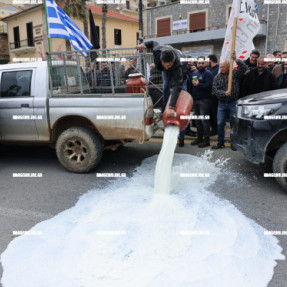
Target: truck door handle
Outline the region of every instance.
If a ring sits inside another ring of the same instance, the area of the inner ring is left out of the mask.
[[[27,107],[28,109],[29,105],[30,104],[21,104],[21,107]]]

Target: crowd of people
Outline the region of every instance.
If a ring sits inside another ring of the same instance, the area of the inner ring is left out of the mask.
[[[95,61],[91,62],[91,64],[88,68],[86,74],[87,79],[91,87],[95,86],[100,87],[112,87],[112,80],[114,85],[124,85],[130,74],[138,73],[137,64],[137,57],[131,57],[129,60],[129,65],[127,69],[126,69],[125,65],[120,65],[119,69],[115,70],[115,62],[108,63],[104,61],[99,63],[99,67],[96,67]],[[115,76],[116,71],[119,71],[119,83],[116,83],[116,74]],[[111,74],[110,72],[111,69]]]
[[[218,140],[217,145],[212,147],[214,149],[220,149],[225,147],[225,129],[226,121],[228,118],[232,129],[232,117],[236,109],[236,103],[238,99],[252,94],[278,89],[287,88],[287,60],[287,52],[274,51],[274,53],[265,56],[261,56],[259,51],[255,49],[245,61],[237,59],[235,53],[231,56],[238,66],[233,71],[232,86],[231,93],[227,92],[228,87],[229,65],[229,61],[224,61],[219,64],[216,55],[209,55],[207,62],[205,57],[199,57],[196,62],[188,62],[189,69],[187,78],[188,84],[188,89],[194,100],[193,112],[195,116],[204,115],[209,115],[210,120],[196,120],[195,125],[197,129],[197,138],[191,144],[200,147],[205,147],[210,146],[210,136],[218,135]],[[184,146],[184,142],[180,137],[179,142],[179,146]],[[187,131],[189,134],[189,126]],[[235,150],[233,146],[230,147]]]
[[[226,60],[219,63],[216,55],[212,54],[206,57],[202,56],[193,61],[181,61],[188,58],[184,53],[168,45],[160,45],[155,41],[149,41],[137,46],[138,51],[149,47],[153,52],[154,62],[150,66],[150,73],[149,82],[155,84],[163,83],[163,111],[168,101],[169,97],[171,97],[167,111],[169,115],[173,114],[180,91],[183,90],[188,91],[192,96],[194,102],[192,112],[197,118],[191,121],[186,130],[180,132],[178,145],[183,148],[185,135],[196,136],[195,140],[190,144],[201,148],[210,146],[210,137],[218,135],[217,144],[211,149],[220,149],[225,147],[225,126],[228,119],[232,129],[232,117],[236,109],[236,104],[238,99],[249,95],[272,90],[287,88],[287,52],[276,51],[263,57],[258,50],[254,49],[246,60],[243,61],[237,58],[235,52],[231,56],[232,60],[236,62],[236,68],[232,70],[233,74],[231,88],[231,92],[228,92],[228,81],[230,69],[230,63]],[[115,83],[115,63],[104,62],[100,63],[100,69],[96,70],[93,62],[86,74],[88,80],[91,86],[93,81],[97,87],[110,87],[114,80],[114,85],[118,84],[125,85],[127,80],[131,74],[138,73],[138,64],[137,57],[130,57],[128,69],[122,64],[118,70],[120,73],[117,78],[119,82]],[[190,129],[196,127],[196,132]]]
[[[231,92],[228,92],[228,80],[230,65],[228,60],[219,63],[216,55],[212,54],[207,57],[200,56],[193,62],[181,63],[180,73],[184,75],[173,81],[173,69],[178,69],[175,65],[179,65],[182,54],[175,54],[179,51],[170,46],[161,46],[156,42],[153,41],[142,44],[139,48],[145,47],[153,49],[155,58],[158,55],[157,64],[155,60],[155,66],[162,71],[162,76],[164,85],[163,96],[163,110],[170,94],[173,96],[173,85],[177,86],[177,89],[187,90],[192,95],[194,102],[192,112],[198,118],[190,123],[185,131],[180,132],[178,146],[184,147],[184,135],[196,136],[196,139],[190,144],[201,148],[210,146],[210,137],[218,135],[217,144],[211,149],[220,149],[225,147],[225,129],[226,121],[229,120],[232,129],[232,117],[236,109],[237,99],[253,94],[278,89],[287,88],[287,56],[287,52],[276,51],[263,57],[258,50],[254,49],[246,60],[242,61],[233,53],[231,58],[236,62],[236,67],[232,72],[233,74],[231,87]],[[175,96],[169,109],[173,110],[176,102]],[[190,125],[197,128],[196,133],[190,129]],[[165,67],[165,60],[170,66]],[[165,57],[170,51],[170,57]],[[165,76],[169,71],[170,77]],[[235,149],[231,144],[231,149]]]

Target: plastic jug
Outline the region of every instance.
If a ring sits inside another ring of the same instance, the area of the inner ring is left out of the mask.
[[[179,95],[175,108],[175,113],[176,113],[175,117],[167,117],[167,111],[169,106],[170,98],[172,97],[170,97],[166,106],[165,109],[162,119],[165,127],[170,124],[178,125],[177,126],[179,127],[180,131],[184,130],[188,124],[189,120],[188,118],[181,118],[181,116],[189,117],[193,104],[193,99],[191,95],[187,92],[183,90],[182,90]]]

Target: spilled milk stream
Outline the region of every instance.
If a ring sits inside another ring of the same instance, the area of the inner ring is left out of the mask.
[[[171,186],[171,173],[172,163],[174,156],[174,152],[176,147],[178,134],[179,134],[179,128],[174,125],[168,125],[165,129],[163,143],[156,165],[155,176],[155,187],[154,189],[156,194],[160,193],[165,194],[169,194]]]

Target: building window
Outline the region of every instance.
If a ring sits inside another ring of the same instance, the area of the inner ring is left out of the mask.
[[[167,18],[163,19],[158,19],[157,22],[157,37],[171,36],[169,35],[171,35],[171,26],[170,28],[171,23],[171,19],[170,18]]]
[[[206,12],[200,12],[196,13],[193,13],[189,15],[190,19],[190,29],[189,27],[190,32],[204,31],[206,27]]]
[[[130,9],[130,2],[128,1],[126,1],[126,8],[129,9]]]
[[[122,44],[121,31],[120,29],[114,29],[114,39],[115,45],[120,45]]]
[[[136,42],[138,45],[139,41],[139,32],[137,32],[136,35]]]
[[[30,22],[26,24],[27,36],[27,42],[28,46],[34,46],[33,28],[33,24],[34,23]]]
[[[15,49],[20,48],[20,39],[19,28],[18,26],[13,28],[14,40],[14,47]]]

